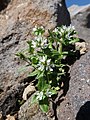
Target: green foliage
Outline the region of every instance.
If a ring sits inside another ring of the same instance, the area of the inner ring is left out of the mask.
[[[79,40],[75,37],[74,36],[76,33],[75,29],[73,26],[65,27],[67,26],[56,27],[53,31],[48,30],[49,36],[46,38],[44,35],[45,30],[44,29],[43,27],[36,27],[33,29],[33,33],[35,36],[35,38],[34,39],[27,42],[29,46],[27,53],[28,54],[21,53],[21,52],[16,55],[19,56],[19,57],[27,62],[28,62],[28,64],[34,68],[32,72],[32,73],[29,74],[29,76],[34,76],[36,81],[38,81],[36,86],[37,90],[36,94],[32,97],[32,103],[36,102],[40,105],[40,109],[44,112],[47,112],[49,108],[49,99],[47,98],[52,98],[52,96],[57,94],[58,90],[60,90],[60,83],[62,74],[63,76],[65,75],[64,66],[67,66],[64,64],[62,64],[62,60],[64,60],[70,53],[74,52],[73,50],[69,51],[68,50],[64,50],[64,48],[70,46],[68,45],[72,45]]]

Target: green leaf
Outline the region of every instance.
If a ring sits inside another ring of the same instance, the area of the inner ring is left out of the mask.
[[[43,49],[44,53],[45,54],[49,56],[51,56],[51,52],[49,48],[45,48]]]
[[[72,44],[79,41],[79,40],[80,39],[76,38],[72,40],[68,43],[71,44]]]
[[[54,89],[49,90],[51,91],[52,95],[58,94],[56,93],[58,92]]]
[[[59,76],[65,75],[65,72],[61,72],[63,73],[58,73],[58,77]]]
[[[59,56],[60,54],[57,50],[53,50],[52,53],[53,55],[52,56],[56,55]]]
[[[17,56],[21,57],[19,58],[25,60],[26,59],[25,55],[21,52],[17,53],[16,52],[16,56]]]
[[[41,51],[39,51],[36,53],[40,56],[43,56],[45,54]]]
[[[32,64],[37,64],[38,62],[38,58],[34,57],[31,58]]]
[[[43,90],[46,91],[49,87],[50,89],[50,85],[45,83],[44,86]]]
[[[58,87],[55,87],[56,92],[57,91],[61,89],[57,86]]]
[[[65,55],[68,55],[68,51],[65,51],[61,54]]]
[[[34,71],[29,74],[29,77],[32,77],[37,75],[39,71],[37,70]]]
[[[37,98],[37,95],[33,95],[31,99],[31,104],[33,104],[37,102],[38,102],[36,98]]]
[[[39,79],[43,77],[44,73],[45,72],[38,72],[38,74],[36,78],[37,79]]]
[[[46,84],[46,81],[42,78],[41,77],[38,81],[38,82],[37,86],[39,91],[42,91],[44,88]]]
[[[40,109],[43,110],[41,111],[45,113],[48,112],[49,106],[48,98],[47,97],[43,100],[39,101]]]
[[[27,42],[29,46],[29,52],[32,53],[33,53],[34,49],[33,47],[32,49],[32,41],[27,41]]]
[[[53,38],[53,34],[49,29],[48,31],[49,35]]]

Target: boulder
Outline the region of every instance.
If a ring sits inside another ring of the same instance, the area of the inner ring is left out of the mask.
[[[71,75],[69,83],[69,89],[66,96],[65,97],[64,101],[60,103],[60,106],[58,106],[57,111],[57,115],[60,120],[66,120],[67,117],[67,120],[89,120],[90,116],[88,116],[87,117],[87,113],[88,111],[89,113],[90,109],[85,113],[83,111],[81,115],[80,113],[81,118],[82,118],[83,115],[85,118],[85,119],[76,119],[77,115],[77,114],[79,111],[81,107],[82,106],[88,101],[90,101],[90,51],[88,51],[85,55],[81,56],[81,58],[75,62],[71,68],[70,77]],[[89,117],[89,119],[86,119],[88,117]]]
[[[81,39],[85,40],[89,45],[90,43],[90,3],[89,5],[81,6],[74,5],[72,6],[68,9],[70,13],[72,19],[71,22],[72,20],[72,25],[74,25],[78,33],[78,35]]]
[[[34,112],[30,112],[30,107],[26,107],[29,105],[30,101],[30,97],[20,108],[20,112],[19,110],[18,115],[19,120],[24,120],[22,119],[29,120],[38,120],[38,118],[41,120],[46,119],[50,120],[55,118],[55,120],[89,120],[90,118],[89,114],[90,112],[90,75],[90,34],[89,23],[90,25],[89,19],[90,9],[89,5],[86,6],[80,7],[76,6],[74,7],[73,5],[72,10],[70,7],[69,10],[71,15],[72,21],[71,21],[73,26],[74,25],[77,31],[78,31],[78,35],[82,42],[83,44],[83,42],[87,44],[88,43],[87,47],[86,45],[87,52],[75,61],[74,60],[74,64],[70,67],[70,74],[68,77],[68,79],[65,79],[64,87],[63,92],[58,98],[55,105],[53,105],[54,111],[54,118],[49,118],[45,115],[41,114],[41,113],[38,109],[37,111],[39,111],[33,115],[35,116],[32,116],[28,113],[34,113]],[[40,116],[44,116],[44,118],[42,117]],[[37,109],[33,110],[35,111]],[[40,112],[40,114],[38,113]],[[28,119],[27,117],[28,115]],[[28,102],[29,100],[29,103]]]
[[[65,97],[64,101],[60,103],[60,106],[58,106],[57,111],[57,117],[61,120],[89,120],[90,118],[90,108],[89,110],[90,104],[90,5],[82,6],[81,6],[74,5],[69,8],[68,9],[70,13],[71,18],[71,22],[73,26],[74,25],[78,33],[79,39],[83,42],[81,43],[86,42],[87,46],[86,44],[87,53],[86,53],[79,58],[71,67],[70,72],[70,80],[68,84],[69,84],[69,89],[66,96]]]
[[[0,120],[3,120],[2,113],[0,111]]]
[[[19,112],[18,113],[18,119],[21,120],[48,120],[48,116],[47,118],[46,114],[42,113],[39,108],[38,104],[34,103],[36,104],[31,104],[31,98],[29,98],[20,108]],[[32,97],[32,96],[31,95],[31,97]]]

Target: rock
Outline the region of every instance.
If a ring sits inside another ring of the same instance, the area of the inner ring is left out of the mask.
[[[8,118],[5,120],[15,120],[15,117],[13,116],[7,115],[6,117]]]
[[[28,72],[32,71],[31,70],[31,68],[29,68],[23,73],[18,72],[18,69],[25,65],[25,62],[20,62],[20,61],[15,55],[18,51],[22,51],[26,49],[27,49],[27,45],[26,41],[32,38],[31,31],[32,33],[32,29],[36,24],[38,25],[42,25],[46,28],[44,29],[53,29],[55,26],[64,24],[69,25],[70,23],[70,16],[65,4],[65,0],[49,0],[51,1],[45,0],[46,1],[40,0],[1,0],[0,9],[0,110],[2,110],[4,116],[7,114],[13,113],[14,115],[14,111],[17,111],[16,108],[17,105],[16,102],[18,98],[17,97],[20,93],[22,97],[22,92],[24,89],[26,85],[26,84],[30,83],[31,79],[21,82],[23,79],[27,77]],[[23,83],[23,87],[22,85],[21,83]],[[19,88],[18,86],[19,83]],[[15,90],[14,88],[15,86]]]
[[[89,5],[83,6],[75,6],[75,5],[70,7],[68,10],[69,10],[72,20],[72,25],[74,25],[78,33],[79,38],[86,41],[86,43],[90,44],[90,3]],[[90,48],[89,45],[88,48]]]
[[[1,111],[0,114],[0,120],[3,120],[2,113]]]
[[[24,89],[23,96],[23,100],[27,100],[27,97],[31,95],[32,93],[36,91],[35,86],[34,86],[31,84],[29,85]]]
[[[40,111],[39,108],[38,104],[32,104],[31,106],[31,98],[29,98],[20,108],[19,112],[18,113],[18,119],[21,120],[48,120],[47,116]]]
[[[79,110],[81,106],[85,104],[88,101],[90,101],[90,84],[86,81],[89,81],[90,79],[90,51],[88,51],[85,55],[81,56],[81,58],[75,62],[71,69],[70,76],[71,76],[69,84],[69,89],[66,96],[65,95],[65,100],[59,104],[61,105],[59,107],[58,105],[57,114],[58,118],[61,120],[66,120],[67,117],[67,120],[76,120],[76,117]],[[89,115],[88,117],[90,118]],[[86,120],[88,119],[83,119]],[[85,113],[84,114],[85,116]]]
[[[8,88],[6,92],[5,91],[3,95],[2,93],[2,96],[0,98],[0,111],[2,111],[2,114],[4,117],[9,113],[13,114],[12,115],[16,113],[19,109],[20,106],[19,101],[20,100],[22,100],[22,94],[25,87],[24,84],[21,84],[19,83],[15,85],[10,88]]]
[[[84,42],[76,42],[75,44],[76,50],[79,50],[80,51],[80,55],[81,55],[85,54],[87,50],[86,47],[86,43]]]
[[[1,11],[6,8],[8,4],[11,0],[0,0],[0,11]]]
[[[88,79],[89,81],[90,77],[90,51],[87,52],[89,53],[87,53],[83,56],[79,59],[81,60],[76,61],[76,62],[72,68],[71,77],[72,75],[71,79],[71,83],[70,84],[72,93],[73,91],[74,93],[75,94],[71,93],[68,95],[73,97],[71,98],[73,99],[70,98],[71,103],[73,107],[74,115],[75,117],[77,113],[82,105],[86,102],[90,100],[90,94],[89,90],[90,92],[90,87],[88,83],[87,82]]]
[[[90,77],[90,44],[90,35],[89,37],[90,30],[88,26],[89,26],[89,16],[88,18],[90,11],[89,6],[87,7],[83,7],[83,9],[80,8],[79,10],[79,7],[77,13],[76,11],[77,9],[75,8],[74,15],[70,18],[72,18],[72,24],[75,25],[76,29],[78,32],[79,36],[84,43],[86,43],[84,42],[88,43],[88,46],[86,46],[87,50],[88,50],[87,53],[82,56],[71,66],[70,75],[70,80],[69,82],[66,78],[65,83],[66,81],[65,89],[69,90],[68,91],[67,94],[64,94],[65,98],[64,100],[62,99],[61,94],[60,99],[59,106],[56,107],[57,109],[55,110],[54,108],[55,118],[55,119],[62,120],[76,120],[79,109],[80,111],[81,106],[85,104],[88,101],[90,101],[90,83],[89,85]],[[19,120],[24,120],[22,119],[28,120],[26,119],[31,120],[35,119],[35,120],[39,118],[39,120],[42,120],[43,118],[39,116],[38,115],[38,113],[34,114],[34,117],[36,118],[31,117],[31,115],[29,115],[31,109],[29,109],[31,108],[26,106],[28,106],[30,102],[28,103],[26,100],[25,105],[24,103],[22,107],[21,105],[20,111],[18,113],[19,117],[18,115]],[[54,119],[52,118],[47,118],[47,116],[46,115],[44,119]],[[39,115],[42,115],[41,112]],[[73,11],[72,9],[71,13]],[[28,102],[30,100],[29,98]],[[84,45],[86,44],[82,44]],[[55,106],[53,107],[55,108]],[[28,115],[28,119],[27,117]]]
[[[68,9],[70,13],[71,18],[75,17],[75,15],[76,15],[80,12],[82,11],[83,12],[87,10],[90,6],[90,4],[88,5],[81,6],[75,5],[73,5],[68,8]]]
[[[87,120],[88,117],[90,120],[90,116],[86,116],[88,115],[87,112],[89,113],[88,108],[84,109],[84,111],[80,114],[81,109],[89,100],[90,102],[90,83],[89,85],[90,79],[90,26],[89,28],[90,20],[90,5],[84,6],[74,6],[76,5],[69,7],[69,11],[71,16],[71,21],[72,25],[74,25],[78,33],[78,35],[81,41],[81,44],[86,42],[86,44],[88,43],[88,45],[86,45],[87,52],[83,55],[71,66],[70,75],[70,80],[68,84],[69,84],[69,89],[66,96],[65,95],[65,100],[62,102],[60,102],[60,106],[58,106],[57,111],[57,117],[61,120],[82,120],[84,118],[84,120]],[[85,48],[85,44],[83,44],[83,48]],[[86,106],[89,107],[89,106],[90,105]],[[62,100],[61,98],[60,100]],[[82,117],[83,115],[83,118]]]

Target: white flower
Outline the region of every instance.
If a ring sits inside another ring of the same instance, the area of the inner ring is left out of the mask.
[[[47,44],[47,39],[42,39],[41,44],[41,46],[45,46],[43,45]]]
[[[64,33],[64,29],[60,28],[62,29],[60,31],[62,35]]]
[[[50,66],[49,70],[52,72],[53,70]]]
[[[35,48],[36,48],[37,44],[35,41],[32,41],[32,47]]]
[[[69,32],[75,30],[75,27],[71,25],[67,27],[67,31]]]
[[[35,37],[35,39],[34,40],[39,42],[40,40],[40,38],[39,37]]]
[[[41,47],[43,48],[47,48],[48,44],[47,43],[47,39],[46,39],[42,41],[41,42]]]
[[[56,33],[58,32],[58,29],[56,28],[52,31]]]
[[[40,57],[40,62],[45,63],[46,59],[46,57],[44,55],[41,59]]]
[[[34,32],[37,30],[37,26],[36,25],[33,29],[33,33]]]
[[[51,98],[52,92],[49,91],[49,89],[47,89],[46,94],[49,98],[50,96]]]
[[[42,36],[40,35],[37,37],[35,37],[35,40],[38,42],[42,41]]]
[[[43,26],[39,27],[44,30],[44,27]]]
[[[64,30],[68,29],[67,28],[65,24],[62,28]]]
[[[44,65],[40,64],[42,65],[39,64],[38,70],[43,71],[44,69]]]
[[[70,40],[72,36],[71,36],[69,32],[67,35],[66,33],[66,37],[69,41]]]
[[[50,70],[52,73],[53,69],[53,68],[50,67],[52,66],[46,66],[46,70]]]
[[[42,91],[37,93],[37,98],[36,99],[38,100],[42,100],[43,98],[43,92]]]
[[[50,65],[51,59],[48,59],[47,61],[47,65]]]

